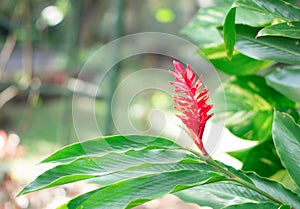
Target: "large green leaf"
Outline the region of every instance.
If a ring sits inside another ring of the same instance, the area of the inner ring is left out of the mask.
[[[250,202],[259,202],[268,201],[268,199],[260,195],[254,191],[234,184],[227,184],[221,182],[217,183],[209,184],[191,188],[174,194],[187,202],[195,203],[201,205],[209,206],[215,209],[219,209],[230,205],[235,204]]]
[[[214,112],[216,113],[215,120],[218,120],[218,114],[227,116],[225,122],[227,128],[234,134],[244,139],[253,140],[258,140],[262,141],[267,139],[271,139],[271,135],[273,116],[273,108],[281,109],[287,111],[295,112],[296,103],[293,102],[266,85],[264,78],[257,76],[247,76],[243,77],[234,77],[225,83],[224,82],[223,88],[225,93],[226,103],[226,108],[225,113],[223,105],[218,104],[218,93],[223,94],[223,91],[217,92],[215,96],[215,103]]]
[[[59,165],[47,171],[26,187],[21,193],[22,194],[37,190],[84,179],[90,178],[94,178],[96,182],[104,187],[79,196],[62,206],[61,208],[131,208],[154,198],[160,197],[166,194],[176,192],[193,187],[209,183],[221,181],[232,181],[236,183],[231,186],[238,187],[237,191],[241,191],[240,182],[228,175],[217,171],[216,167],[221,167],[221,170],[231,170],[236,175],[246,180],[249,184],[254,185],[284,202],[294,206],[298,206],[297,200],[298,196],[285,189],[279,184],[266,179],[262,179],[252,174],[244,174],[222,164],[217,162],[218,166],[211,160],[205,163],[197,158],[201,157],[187,150],[185,151],[177,145],[166,139],[161,139],[145,136],[134,136],[135,142],[130,140],[133,144],[141,141],[147,141],[151,139],[154,144],[146,143],[145,149],[140,149],[141,145],[133,145],[132,149],[125,149],[123,143],[121,152],[112,152],[110,149],[105,155],[102,149],[95,150],[92,157],[88,156],[84,153],[71,162]],[[83,142],[91,146],[97,147],[103,141],[111,143],[120,138],[115,136]],[[55,161],[71,157],[66,154],[69,147],[63,149],[62,155],[55,153]],[[252,200],[255,196],[252,190],[246,189],[245,196],[241,199],[248,199]],[[263,195],[257,193],[257,201],[266,199]]]
[[[144,163],[155,163],[160,164],[173,163],[177,163],[183,160],[187,159],[191,159],[198,160],[191,155],[181,151],[154,149],[146,149],[138,151],[131,150],[124,153],[110,153],[101,157],[93,157],[89,158],[84,156],[70,163],[66,164],[59,165],[55,167],[50,169],[39,176],[35,180],[29,184],[21,191],[19,195],[43,189],[65,184],[77,181],[101,176],[113,173],[129,168],[133,166],[140,166]],[[165,169],[169,168],[166,165]]]
[[[268,177],[269,177],[277,172],[282,169],[283,169],[283,167],[276,152],[275,148],[272,142],[272,140],[268,140],[262,143],[261,143],[256,146],[246,150],[239,151],[232,153],[228,153],[232,156],[238,155],[238,159],[239,157],[241,159],[243,163],[242,170],[247,171],[254,171],[261,176]]]
[[[157,198],[169,193],[173,193],[185,189],[199,185],[222,180],[225,177],[215,172],[190,170],[183,170],[181,171],[175,171],[153,174],[123,181],[99,189],[75,198],[60,208],[66,208],[70,209],[81,208],[91,209],[98,208],[131,208],[155,198]]]
[[[236,41],[235,48],[239,51],[246,55],[255,59],[264,60],[272,60],[277,62],[281,62],[291,64],[300,64],[300,47],[299,43],[300,39],[292,39],[284,37],[270,36],[260,37],[256,37],[257,33],[259,32],[261,28],[254,28],[249,26],[243,25],[236,25]]]
[[[277,209],[279,208],[278,204],[270,203],[241,203],[243,204],[239,204],[228,206],[221,209],[254,209],[252,208],[259,209]]]
[[[276,111],[274,114],[273,131],[273,139],[278,153],[283,165],[285,166],[288,172],[292,178],[300,189],[300,178],[299,180],[300,172],[300,155],[299,157],[300,149],[300,125],[296,124],[293,118],[287,114]]]
[[[200,54],[204,55],[214,66],[217,69],[229,74],[240,75],[249,75],[253,74],[258,71],[269,67],[274,63],[270,61],[262,61],[251,58],[244,55],[235,50],[232,56],[230,61],[228,58],[225,49],[225,45],[220,45],[216,47],[207,48],[200,51]]]
[[[300,22],[298,21],[293,21],[291,22],[285,22],[269,26],[262,29],[258,32],[257,37],[264,36],[281,36],[290,38],[299,39],[300,37]]]
[[[238,7],[242,7],[251,10],[271,15],[275,17],[283,19],[288,21],[291,20],[300,20],[300,9],[297,7],[293,5],[282,0],[275,1],[273,0],[236,0],[234,4],[234,6]]]
[[[41,162],[70,162],[77,158],[81,156],[87,156],[91,157],[98,156],[102,156],[111,152],[125,152],[129,150],[140,150],[146,147],[153,148],[157,147],[160,148],[179,148],[179,146],[170,140],[159,137],[132,135],[127,136],[110,136],[88,140],[81,142],[76,143],[65,147],[59,150],[52,154]]]
[[[272,72],[266,76],[266,80],[268,85],[280,92],[289,98],[295,101],[300,101],[300,68],[299,66],[296,66],[292,67],[286,67],[282,69],[278,69]]]

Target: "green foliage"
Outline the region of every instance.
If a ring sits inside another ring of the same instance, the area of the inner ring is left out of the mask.
[[[300,27],[300,22],[298,21],[292,21],[290,22],[285,22],[268,26],[264,28],[258,32],[257,37],[264,36],[280,36],[290,38],[299,39]]]
[[[237,49],[247,55],[253,58],[260,59],[266,59],[293,64],[299,64],[299,62],[294,62],[292,58],[293,57],[289,57],[290,53],[299,56],[299,47],[297,47],[297,40],[283,39],[282,40],[280,36],[270,37],[266,39],[257,38],[258,32],[254,28],[243,26],[238,26],[234,25],[235,18],[233,16],[235,12],[236,7],[245,8],[245,9],[255,11],[260,13],[274,16],[274,18],[279,18],[286,21],[298,21],[300,16],[300,9],[293,5],[283,1],[277,1],[275,2],[271,0],[264,1],[240,0],[236,0],[233,5],[229,11],[225,20],[224,27],[224,38],[225,46],[227,46],[228,56],[231,57],[232,55],[232,50],[235,40],[235,32],[237,37],[239,36],[241,49],[237,45],[236,47]],[[248,50],[245,49],[249,46],[252,48]],[[287,46],[283,46],[283,44],[288,44]],[[265,56],[264,52],[267,53]],[[280,58],[283,56],[283,59]],[[278,54],[278,52],[282,52]]]
[[[258,71],[266,68],[272,65],[274,63],[270,61],[264,61],[256,60],[247,56],[244,55],[235,50],[232,55],[230,61],[228,58],[227,54],[226,54],[224,45],[220,45],[215,47],[205,48],[199,52],[202,55],[209,59],[212,64],[213,64],[215,68],[229,74],[240,75],[250,75]]]
[[[264,142],[259,144],[258,145],[248,149],[229,153],[231,156],[235,157],[241,161],[243,162],[243,164],[242,169],[246,171],[254,171],[261,176],[268,177],[269,177],[275,174],[278,170],[283,169],[283,167],[278,156],[271,140],[268,140]]]
[[[300,64],[300,51],[298,45],[299,39],[293,39],[280,36],[270,36],[256,37],[261,28],[255,28],[250,26],[244,25],[235,25],[236,31],[236,44],[235,46],[237,50],[246,55],[255,59],[264,60],[270,60],[290,64]]]
[[[291,112],[296,112],[296,104],[273,89],[267,86],[264,78],[259,76],[246,76],[242,77],[233,77],[223,84],[226,100],[226,110],[219,109],[217,105],[214,111],[216,114],[225,115],[227,117],[225,122],[228,129],[233,133],[243,139],[263,141],[271,138],[271,129],[273,117],[273,109],[284,110]],[[219,91],[216,95],[216,97],[224,92]]]
[[[271,204],[279,206],[277,202],[273,202],[270,198],[265,196],[264,193],[270,194],[274,200],[279,199],[285,203],[296,207],[300,206],[299,197],[298,195],[286,189],[278,183],[260,177],[253,173],[245,173],[226,166],[220,163],[211,160],[203,161],[203,157],[178,145],[171,141],[163,138],[157,138],[146,136],[112,136],[86,141],[81,144],[87,144],[91,147],[96,147],[100,144],[116,145],[119,140],[122,139],[127,142],[119,146],[120,149],[116,152],[111,149],[104,154],[102,149],[93,149],[92,154],[87,152],[73,157],[74,153],[69,151],[81,143],[77,143],[62,149],[51,155],[46,159],[56,159],[51,162],[60,162],[58,165],[43,173],[21,191],[20,195],[35,191],[85,179],[92,179],[92,182],[99,184],[99,188],[76,197],[60,207],[61,209],[66,208],[70,209],[75,208],[106,208],[110,207],[117,208],[131,208],[152,199],[157,198],[169,193],[174,193],[186,200],[203,204],[226,207],[232,204],[242,204],[250,202],[255,202],[258,204]],[[201,195],[194,198],[188,194],[199,189],[208,189],[205,191],[212,191],[211,195],[223,201],[217,203],[212,199],[208,199]],[[151,140],[155,146],[149,146],[148,141]],[[239,196],[235,201],[231,201],[235,196]],[[251,187],[256,187],[259,192],[253,190]],[[138,142],[145,142],[143,147]],[[72,158],[74,160],[67,163],[65,163]],[[247,181],[248,187],[243,186]],[[128,150],[127,147],[136,147]],[[205,184],[205,187],[198,187]]]
[[[219,115],[226,116],[226,127],[234,134],[243,139],[259,141],[257,145],[246,150],[242,150],[228,153],[243,162],[242,170],[254,171],[261,175],[283,183],[288,188],[299,193],[299,183],[296,177],[300,175],[298,165],[299,160],[296,155],[299,151],[299,127],[296,123],[299,119],[299,106],[300,90],[299,77],[300,43],[299,29],[300,9],[293,4],[295,2],[276,1],[236,0],[232,4],[228,2],[217,6],[219,10],[227,14],[222,18],[223,24],[202,25],[192,20],[194,29],[202,30],[206,28],[217,29],[224,40],[224,44],[220,44],[219,41],[203,47],[199,50],[199,54],[205,57],[213,64],[215,68],[228,74],[235,75],[223,83],[226,99],[226,109],[218,109],[219,105],[215,105],[216,121]],[[212,201],[207,200],[207,205],[218,208],[226,206]],[[242,10],[247,12],[248,18],[241,18]],[[209,190],[208,194],[214,200],[214,190]],[[181,197],[193,197],[192,193],[185,192],[189,195],[182,194]],[[203,202],[205,197],[194,197],[196,204],[198,199]],[[196,189],[202,192],[207,185]],[[207,10],[210,8],[201,8],[198,13],[199,15],[203,9]],[[218,97],[219,91],[214,102],[218,103]],[[264,21],[258,21],[258,16]],[[242,208],[247,208],[244,202]],[[289,208],[287,205],[279,208]],[[239,208],[236,202],[236,206],[229,206]],[[261,207],[257,205],[248,207]],[[271,206],[264,206],[271,209]]]
[[[266,76],[266,80],[268,85],[280,92],[292,100],[299,102],[300,98],[300,82],[299,84],[300,76],[300,67],[298,66],[294,66],[292,67],[287,67],[279,69],[277,69],[270,73]]]
[[[300,125],[296,124],[292,117],[287,114],[281,113],[276,111],[275,113],[273,125],[273,139],[279,155],[281,159],[283,164],[292,178],[300,189],[300,178],[299,180],[300,163],[299,165],[300,158],[299,154],[300,150]]]
[[[235,24],[234,26],[236,13],[236,9],[235,7],[231,9],[230,9],[226,17],[224,24],[224,29],[223,27],[224,33],[224,42],[228,58],[231,59],[233,53],[235,41],[236,41]]]
[[[245,203],[241,204],[238,204],[229,206],[224,208],[225,209],[250,209],[254,208],[261,209],[267,209],[265,208],[272,209],[278,209],[278,205],[271,203]]]
[[[74,198],[60,207],[61,209],[74,208],[131,208],[158,197],[172,193],[186,201],[215,208],[282,208],[300,208],[299,154],[300,150],[300,128],[297,122],[299,118],[300,67],[286,65],[300,65],[299,31],[300,9],[290,3],[282,1],[235,0],[237,1],[214,1],[217,5],[200,9],[193,20],[182,31],[200,46],[199,54],[206,58],[219,70],[231,75],[231,78],[223,83],[226,100],[226,109],[219,109],[217,104],[213,110],[216,120],[221,116],[226,116],[226,127],[234,134],[243,139],[258,141],[257,145],[249,149],[229,153],[244,163],[241,171],[237,170],[181,146],[168,139],[149,136],[113,136],[94,139],[66,146],[51,155],[42,162],[58,164],[43,173],[21,191],[19,195],[81,180],[85,180],[97,184],[99,188]],[[214,102],[218,104],[218,95],[223,92],[217,92]]]

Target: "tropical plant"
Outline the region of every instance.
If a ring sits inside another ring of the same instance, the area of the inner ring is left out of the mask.
[[[131,208],[158,197],[171,193],[186,201],[217,208],[282,208],[300,208],[300,156],[300,127],[297,123],[299,117],[300,67],[295,65],[300,64],[300,9],[290,2],[281,1],[237,0],[233,3],[229,0],[209,7],[201,8],[192,21],[182,32],[186,34],[200,46],[199,54],[205,57],[219,70],[231,75],[230,79],[223,83],[227,105],[225,112],[215,101],[213,110],[216,120],[220,114],[226,114],[226,126],[234,134],[243,139],[258,141],[257,145],[249,149],[231,153],[230,154],[243,162],[242,170],[238,170],[212,159],[202,143],[202,136],[206,121],[213,115],[208,113],[213,106],[207,104],[208,90],[203,86],[201,78],[197,78],[190,66],[184,67],[178,62],[174,62],[175,72],[171,72],[176,81],[171,83],[175,88],[177,95],[174,100],[177,104],[176,109],[182,112],[179,116],[185,125],[186,130],[200,150],[199,152],[183,147],[168,139],[160,137],[131,135],[132,136],[108,136],[69,145],[52,154],[42,162],[58,164],[39,176],[19,193],[20,195],[56,186],[87,179],[99,185],[99,188],[74,198],[58,208]]]

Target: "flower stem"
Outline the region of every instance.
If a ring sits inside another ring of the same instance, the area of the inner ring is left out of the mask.
[[[223,167],[216,162],[209,156],[205,156],[200,153],[189,149],[189,151],[196,155],[201,160],[205,162],[209,165],[215,168],[219,171],[228,176],[229,178],[228,180],[234,181],[245,187],[250,189],[262,195],[275,202],[279,204],[284,204],[282,201],[273,196],[257,187],[253,184],[252,184],[241,178],[237,176],[233,173],[227,169]]]

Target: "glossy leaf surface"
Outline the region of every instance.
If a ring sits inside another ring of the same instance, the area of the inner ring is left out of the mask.
[[[299,39],[300,37],[300,22],[298,21],[294,21],[290,22],[285,22],[269,26],[264,28],[258,32],[257,37],[264,36],[279,36],[291,38],[295,39]]]
[[[280,92],[289,98],[295,101],[299,102],[300,100],[300,68],[299,66],[295,66],[293,67],[286,67],[282,69],[278,69],[272,72],[266,76],[266,80],[268,85]]]
[[[299,157],[300,149],[300,125],[296,124],[293,118],[287,114],[276,111],[274,115],[273,130],[273,139],[278,152],[280,158],[283,164],[292,178],[300,189],[300,181],[299,177],[300,173],[300,155]]]

